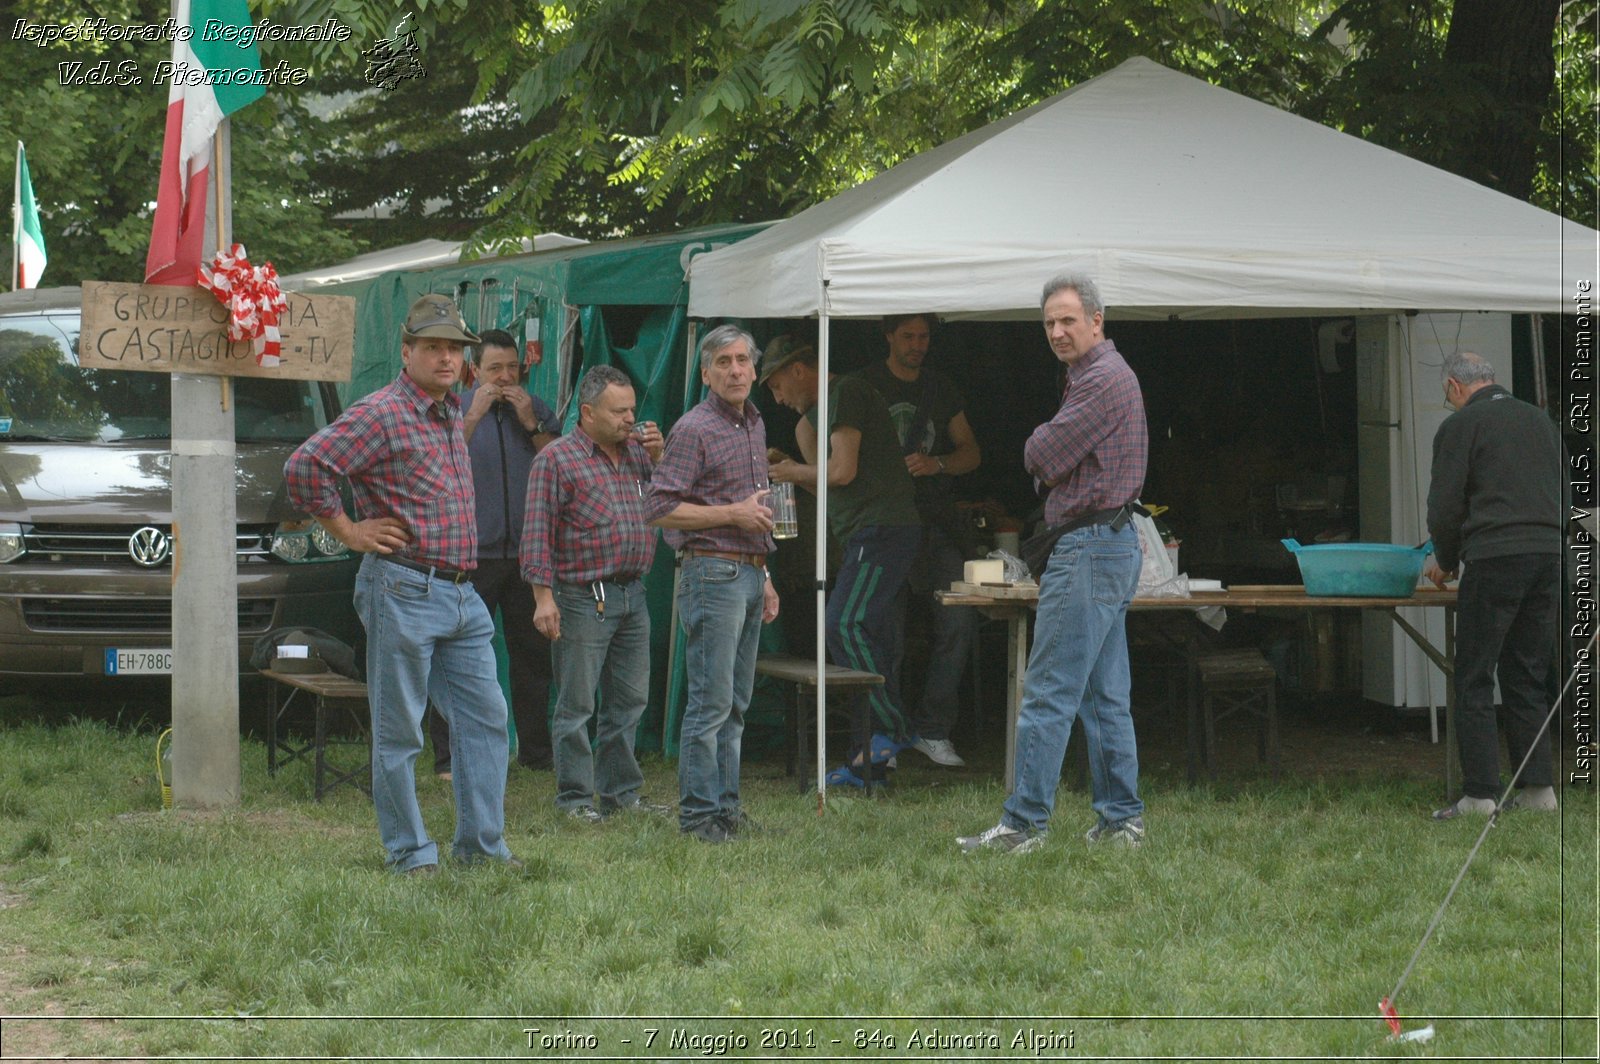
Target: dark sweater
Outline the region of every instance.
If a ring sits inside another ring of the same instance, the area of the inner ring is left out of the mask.
[[[1454,571],[1463,559],[1469,562],[1507,555],[1561,553],[1563,516],[1560,446],[1555,426],[1542,410],[1514,398],[1505,388],[1492,384],[1474,393],[1465,405],[1442,423],[1434,440],[1431,484],[1428,497],[1427,520],[1438,566],[1446,572]]]

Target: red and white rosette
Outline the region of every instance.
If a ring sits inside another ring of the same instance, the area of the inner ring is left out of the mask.
[[[203,264],[198,269],[198,285],[212,292],[229,310],[230,316],[228,333],[230,341],[252,340],[258,366],[272,369],[280,365],[281,338],[278,325],[281,317],[288,309],[288,303],[278,283],[278,275],[270,261],[256,268],[249,263],[246,250],[241,244],[234,244],[228,251],[218,252],[209,265]]]

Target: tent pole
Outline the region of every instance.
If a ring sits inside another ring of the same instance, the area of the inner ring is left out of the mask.
[[[824,282],[824,304],[819,310],[818,350],[817,515],[815,543],[815,565],[816,707],[817,809],[819,817],[824,813],[826,803],[826,590],[828,535],[828,491],[827,478],[830,413],[829,408],[829,318],[826,308],[826,282]]]
[[[1550,400],[1546,374],[1546,353],[1543,336],[1542,323],[1542,315],[1537,313],[1530,316],[1531,349],[1533,364],[1535,402],[1541,409],[1549,410]]]

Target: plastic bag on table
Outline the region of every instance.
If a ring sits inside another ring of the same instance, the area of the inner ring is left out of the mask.
[[[1153,519],[1142,514],[1135,513],[1132,519],[1139,536],[1140,545],[1143,556],[1137,594],[1146,597],[1189,597],[1190,593],[1186,577],[1178,574]]]
[[[1006,551],[997,549],[990,552],[985,558],[993,560],[997,559],[1003,562],[1005,582],[1013,584],[1034,583],[1033,578],[1028,566],[1022,559]]]
[[[1187,574],[1178,574],[1162,582],[1151,585],[1146,585],[1143,572],[1136,594],[1142,598],[1190,598],[1191,594]]]

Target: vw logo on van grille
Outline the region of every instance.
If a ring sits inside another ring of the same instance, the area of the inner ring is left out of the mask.
[[[171,547],[169,537],[158,528],[147,526],[136,531],[129,539],[128,552],[134,563],[144,567],[156,567],[168,559]]]

